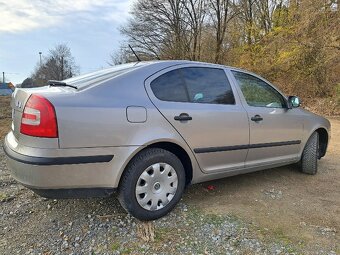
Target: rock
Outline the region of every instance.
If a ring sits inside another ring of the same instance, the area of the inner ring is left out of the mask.
[[[63,242],[61,248],[63,249],[67,249],[69,246],[68,242],[66,240],[64,241]]]

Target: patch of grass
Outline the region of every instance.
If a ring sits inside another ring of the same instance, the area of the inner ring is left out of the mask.
[[[121,245],[117,242],[115,242],[110,245],[111,251],[115,251],[119,250],[120,246]]]
[[[201,222],[202,214],[202,212],[195,207],[191,207],[193,208],[190,208],[190,211],[189,209],[187,214],[188,218],[188,223],[190,224],[194,223],[192,224],[199,224],[197,223]]]
[[[174,231],[174,229],[166,227],[162,227],[162,228],[159,227],[155,229],[155,242],[158,243],[163,242],[163,241],[168,239],[169,235],[173,235],[172,234]]]
[[[232,214],[228,214],[227,217],[228,217],[228,221],[231,222],[236,223],[240,225],[246,221],[240,219],[237,215]]]
[[[299,249],[296,245],[284,232],[282,228],[276,228],[272,233],[272,237],[274,242],[277,242],[284,246],[286,250],[290,253],[299,254],[304,254],[299,251],[299,250],[303,248],[304,244],[303,243],[299,243]]]
[[[0,192],[0,202],[4,202],[8,201],[6,202],[13,200],[14,198],[14,197],[2,192]]]
[[[110,247],[110,251],[113,252],[119,251],[119,254],[145,254],[146,250],[146,249],[141,247],[141,243],[140,242],[126,243],[119,243],[118,241],[114,241],[109,247]]]
[[[218,226],[222,224],[226,221],[235,223],[239,224],[241,222],[239,218],[235,215],[230,214],[226,215],[221,215],[210,213],[207,214],[200,210],[194,207],[189,209],[188,216],[189,223],[197,224],[201,222],[201,223],[205,223],[212,224]]]
[[[274,237],[283,241],[286,243],[289,243],[290,241],[290,240],[285,234],[283,230],[284,229],[278,228],[277,228],[273,231],[273,235]]]
[[[185,228],[181,228],[181,230],[179,233],[177,228],[163,227],[157,227],[155,230],[155,237],[153,245],[153,248],[157,250],[159,249],[163,249],[163,244],[169,242],[176,243],[180,241],[178,240],[181,240],[189,234]]]
[[[0,200],[4,200],[7,196],[5,193],[1,192],[0,193]]]
[[[126,254],[132,254],[134,251],[134,249],[130,247],[125,247],[121,252],[121,254],[125,255]]]
[[[204,220],[206,223],[211,224],[218,226],[222,225],[226,220],[226,217],[224,217],[219,215],[211,214],[207,214],[209,215],[205,215],[205,220]]]

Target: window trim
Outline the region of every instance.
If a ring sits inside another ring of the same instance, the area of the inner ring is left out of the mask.
[[[167,70],[159,75],[148,82],[150,89],[154,97],[158,100],[162,102],[175,103],[188,103],[193,104],[210,105],[214,105],[235,106],[237,103],[236,95],[237,91],[234,90],[231,80],[230,80],[226,71],[224,68],[217,67],[211,66],[202,66],[198,65],[193,66],[189,65],[191,66],[182,66],[169,70]],[[187,68],[198,68],[211,69],[215,69],[223,71],[224,74],[227,81],[228,82],[234,99],[232,104],[218,103],[198,102],[194,102],[190,100],[189,92],[187,82],[186,84],[184,76],[182,70]],[[178,71],[184,86],[185,91],[188,101],[184,102],[179,101],[165,100],[158,98],[154,92],[151,85],[153,81],[154,81],[163,75],[173,71]]]
[[[188,87],[185,81],[185,80],[182,70],[184,68],[177,68],[179,69],[175,69],[168,72],[176,71],[174,70],[178,71],[180,78],[183,83],[182,85],[184,88],[187,98],[187,103],[193,103],[189,101],[191,100],[190,99]],[[163,75],[169,73],[167,72],[158,77],[156,79],[162,76]],[[175,101],[170,101],[173,102],[177,102]],[[151,81],[150,85],[152,83]],[[156,94],[155,96],[157,97]]]
[[[230,68],[231,69],[229,69],[232,75],[234,80],[235,80],[235,84],[239,90],[244,100],[248,107],[264,108],[271,109],[286,109],[288,108],[288,104],[287,97],[278,89],[268,81],[261,77],[253,73],[242,70]],[[273,91],[277,92],[278,95],[282,97],[284,104],[284,106],[282,107],[273,107],[261,106],[257,106],[249,105],[246,99],[238,82],[234,74],[234,72],[244,74],[251,76],[260,80],[269,86]]]

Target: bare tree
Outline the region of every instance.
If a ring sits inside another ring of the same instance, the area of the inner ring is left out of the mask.
[[[244,25],[246,40],[247,44],[250,45],[254,42],[254,23],[255,25],[254,18],[255,18],[254,13],[254,3],[258,0],[240,0],[238,6],[240,9],[240,18],[244,21]]]
[[[54,48],[49,50],[48,57],[44,58],[42,64],[38,64],[32,76],[35,81],[35,84],[40,85],[45,85],[48,80],[63,80],[74,76],[79,73],[79,68],[76,64],[73,56],[72,56],[70,48],[65,44],[59,44]]]
[[[200,51],[200,39],[206,11],[206,0],[138,0],[133,7],[131,14],[132,16],[127,25],[121,28],[121,32],[128,37],[128,43],[141,55],[145,55],[150,56],[150,53],[154,58],[167,59],[190,59],[195,60],[199,59]]]
[[[20,87],[23,88],[30,88],[34,87],[34,82],[32,78],[29,77],[27,78],[21,83]]]
[[[109,65],[114,66],[112,65],[117,65],[126,63],[133,62],[135,61],[135,57],[133,60],[131,53],[127,51],[126,47],[121,46],[118,50],[110,55],[110,59],[108,62]]]
[[[122,44],[118,50],[114,52],[110,55],[110,59],[107,63],[112,66],[115,65],[123,64],[138,61],[137,57],[133,53],[128,45]],[[136,53],[139,58],[145,61],[154,59],[154,56],[145,51],[137,51]]]
[[[208,6],[208,0],[190,0],[184,1],[184,5],[186,12],[185,19],[188,25],[190,34],[188,42],[188,48],[191,53],[190,58],[192,60],[200,60],[201,51],[202,43],[202,32],[207,12]]]
[[[221,63],[222,46],[225,41],[226,34],[228,25],[231,20],[238,14],[235,10],[234,3],[229,0],[210,0],[210,15],[215,33],[215,63]]]
[[[339,83],[338,78],[339,60],[337,52],[340,48],[339,43],[338,28],[339,12],[338,8],[339,0],[137,0],[131,12],[132,17],[126,26],[122,27],[121,32],[127,36],[127,41],[135,50],[142,60],[153,58],[168,59],[183,59],[198,60],[240,66],[259,73],[271,79],[290,93],[305,91],[309,95],[320,96],[324,94],[329,95],[334,91],[334,85]],[[129,51],[122,50],[114,56],[113,63],[127,62],[134,58]],[[301,84],[308,84],[302,88]]]

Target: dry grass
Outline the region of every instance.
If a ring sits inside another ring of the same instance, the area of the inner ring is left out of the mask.
[[[319,98],[308,100],[302,102],[304,108],[310,111],[323,116],[340,116],[340,96],[336,97],[330,98]]]
[[[6,134],[7,134],[10,129],[11,121],[11,110],[10,103],[11,97],[9,96],[0,96],[0,140],[2,140]]]

